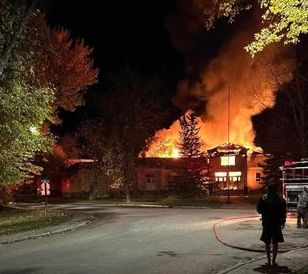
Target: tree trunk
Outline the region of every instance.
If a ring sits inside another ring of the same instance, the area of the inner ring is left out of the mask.
[[[132,177],[134,165],[129,161],[127,161],[125,168],[125,184],[124,188],[125,196],[125,202],[127,203],[131,202],[130,188],[130,184],[132,180]]]
[[[11,202],[13,198],[12,199],[12,194],[10,190],[8,188],[4,187],[0,187],[0,207],[6,207],[9,203],[10,202]]]
[[[130,203],[131,202],[131,198],[129,188],[129,184],[127,183],[126,182],[124,190],[125,192],[125,201],[126,203]]]

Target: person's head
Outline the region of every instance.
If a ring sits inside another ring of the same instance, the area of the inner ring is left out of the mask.
[[[267,188],[267,194],[270,196],[278,194],[278,185],[276,184],[269,184]]]
[[[303,190],[304,192],[308,193],[308,188],[306,187],[304,187]]]

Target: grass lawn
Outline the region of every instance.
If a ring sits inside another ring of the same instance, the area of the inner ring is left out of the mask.
[[[38,210],[28,211],[16,209],[8,208],[0,208],[0,235],[6,235],[24,231],[42,228],[59,224],[64,221],[68,220],[69,216],[63,212],[57,211],[51,211],[47,212],[47,217],[45,214],[44,210]]]

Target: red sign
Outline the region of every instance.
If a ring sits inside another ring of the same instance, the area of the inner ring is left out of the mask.
[[[297,163],[293,161],[288,161],[288,160],[284,162],[284,165],[285,167],[294,165],[295,164]]]
[[[43,196],[50,195],[50,185],[48,180],[42,180],[42,182],[40,186],[40,194]]]

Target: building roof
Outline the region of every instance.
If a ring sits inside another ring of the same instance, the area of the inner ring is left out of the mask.
[[[234,144],[230,143],[225,143],[212,149],[208,150],[209,155],[211,156],[215,156],[232,155],[246,155],[248,150],[248,149],[239,145]]]

